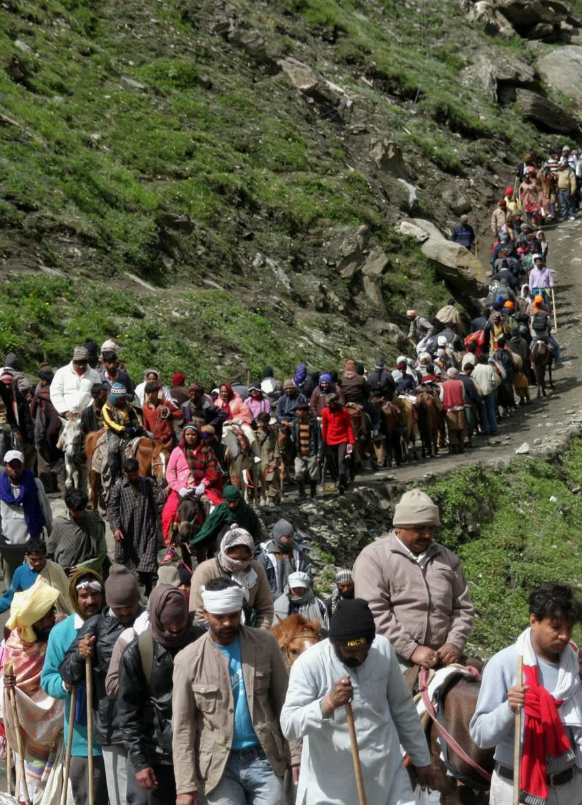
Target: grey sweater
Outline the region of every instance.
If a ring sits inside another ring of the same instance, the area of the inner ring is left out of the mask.
[[[470,735],[480,748],[495,748],[494,756],[496,761],[507,768],[513,769],[514,722],[515,716],[507,703],[507,691],[517,683],[517,652],[516,643],[495,654],[485,667],[481,687],[475,712],[470,724]],[[538,658],[538,679],[548,691],[553,691],[556,687],[558,672],[558,666]],[[552,772],[557,773],[573,765],[573,760],[565,760],[562,764],[552,767]],[[571,731],[566,727],[566,733],[572,741]]]

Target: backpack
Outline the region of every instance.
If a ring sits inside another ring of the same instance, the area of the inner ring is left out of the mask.
[[[471,334],[466,337],[464,342],[466,346],[473,342],[477,342],[477,349],[475,354],[478,355],[483,352],[483,348],[487,340],[487,336],[484,329],[481,329],[476,332]]]
[[[541,311],[534,314],[531,321],[531,326],[533,330],[537,333],[547,333],[548,325],[548,314],[542,311]]]

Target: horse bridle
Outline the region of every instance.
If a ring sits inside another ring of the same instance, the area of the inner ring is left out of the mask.
[[[156,456],[152,455],[150,466],[151,466],[152,476],[155,481],[160,480],[156,474],[155,469],[158,467],[162,467],[162,474],[161,476],[162,480],[165,479],[166,467],[166,458],[161,447],[160,450]],[[160,459],[158,462],[156,458]]]

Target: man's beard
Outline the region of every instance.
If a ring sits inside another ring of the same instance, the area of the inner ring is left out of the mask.
[[[340,595],[341,598],[345,600],[349,600],[354,599],[355,595],[355,591],[353,588],[352,590],[345,592],[338,591]]]

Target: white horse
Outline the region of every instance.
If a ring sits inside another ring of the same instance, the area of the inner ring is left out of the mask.
[[[81,488],[81,470],[80,465],[84,462],[83,443],[83,438],[80,427],[80,419],[77,417],[69,419],[61,418],[62,427],[57,445],[64,453],[66,475],[66,479],[65,483],[67,488],[73,487],[77,488]]]

